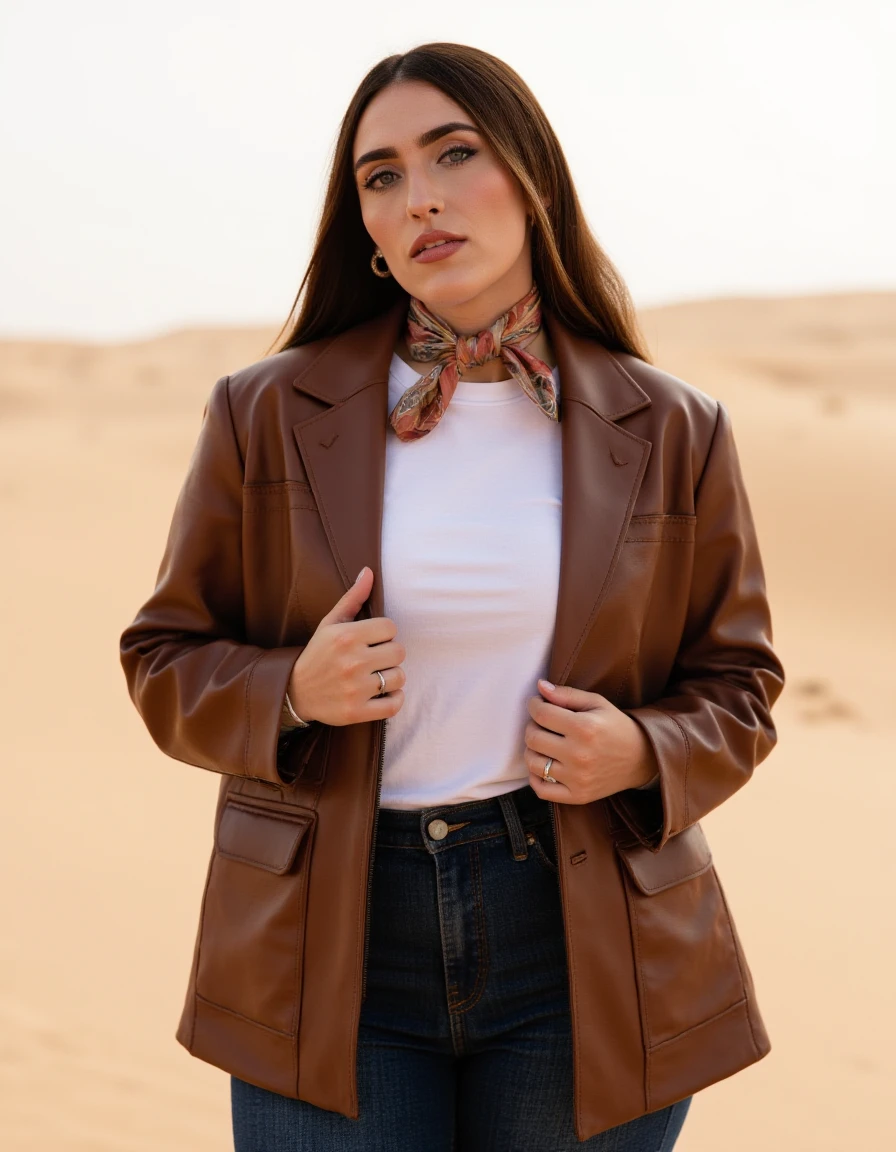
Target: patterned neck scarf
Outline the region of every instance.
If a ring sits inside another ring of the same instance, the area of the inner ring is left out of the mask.
[[[415,360],[436,362],[432,370],[403,392],[390,415],[390,423],[401,441],[417,440],[432,431],[444,414],[465,369],[499,357],[530,399],[542,409],[548,418],[559,421],[559,403],[551,369],[546,363],[525,349],[541,329],[541,306],[537,286],[534,282],[529,292],[489,327],[472,336],[459,336],[417,298],[411,297],[408,315],[408,349]]]

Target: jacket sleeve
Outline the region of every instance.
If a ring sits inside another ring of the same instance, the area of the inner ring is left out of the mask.
[[[657,789],[625,789],[607,798],[617,816],[638,841],[656,853],[674,835],[696,822],[744,785],[775,745],[777,736],[770,712],[784,685],[784,671],[772,647],[772,628],[757,537],[728,412],[719,400],[716,426],[695,495],[696,533],[693,573],[684,628],[674,665],[661,699],[625,711],[644,729],[656,756],[660,776]]]
[[[243,464],[229,406],[229,376],[217,380],[204,407],[201,427],[175,507],[154,590],[120,638],[120,658],[130,695],[156,745],[171,758],[219,773],[250,777],[278,784],[294,777],[286,763],[316,740],[322,725],[294,731],[281,731],[281,710],[291,671],[305,645],[268,648],[245,642],[242,572],[242,500]]]

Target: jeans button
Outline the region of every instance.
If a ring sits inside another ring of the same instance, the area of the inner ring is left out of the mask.
[[[443,819],[433,819],[427,826],[427,830],[429,834],[433,839],[438,840],[444,839],[448,832],[448,825]]]

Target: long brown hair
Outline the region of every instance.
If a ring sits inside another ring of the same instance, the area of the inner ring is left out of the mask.
[[[563,151],[540,105],[520,76],[502,60],[472,46],[439,41],[384,58],[367,73],[353,96],[341,124],[313,252],[289,315],[271,347],[277,352],[336,334],[387,311],[406,291],[393,279],[376,277],[369,266],[374,247],[363,222],[352,162],[357,123],[371,99],[388,85],[401,81],[423,81],[441,90],[472,117],[500,161],[518,179],[533,215],[532,240],[533,276],[545,306],[575,333],[596,339],[611,350],[625,351],[651,363],[628,290],[621,276],[588,227],[577,196]],[[282,342],[277,344],[293,317],[294,322]]]

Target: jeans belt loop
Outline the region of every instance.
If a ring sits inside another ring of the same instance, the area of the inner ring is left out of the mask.
[[[515,860],[526,860],[528,853],[528,848],[520,816],[512,793],[502,793],[497,796],[504,816],[510,838],[512,853]]]

